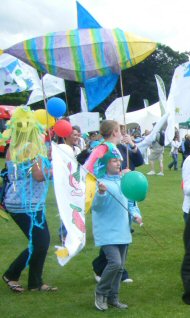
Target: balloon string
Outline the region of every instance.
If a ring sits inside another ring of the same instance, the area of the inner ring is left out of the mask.
[[[146,234],[147,235],[152,238],[153,241],[163,249],[164,248],[162,244],[160,244],[160,242],[148,231],[147,230],[144,226],[143,222],[142,224],[141,222],[140,227],[141,227],[145,230],[144,231]]]
[[[99,185],[100,183],[100,182],[96,177],[96,176],[87,170],[84,166],[79,163],[79,164],[85,173],[89,174]],[[108,190],[106,190],[123,208],[127,211],[128,211],[128,210],[125,205],[123,205],[121,201],[116,197],[115,196],[115,195]],[[64,153],[72,160],[75,159],[63,150],[65,149],[61,149],[55,142],[54,144],[55,146]]]
[[[141,223],[140,226],[141,227],[145,230],[144,231],[146,234],[147,235],[152,238],[153,241],[162,248],[163,248],[163,247],[157,239],[145,228],[143,223]],[[126,206],[122,204],[122,202],[118,200],[118,198],[113,195],[114,194],[109,191],[109,190],[106,190],[121,206],[129,213],[128,207],[127,209]],[[96,179],[99,185],[100,182]]]
[[[114,194],[107,189],[105,190],[120,204],[128,213],[128,208],[126,208],[126,207]],[[100,184],[100,183],[97,178],[93,175],[96,179],[97,183]]]

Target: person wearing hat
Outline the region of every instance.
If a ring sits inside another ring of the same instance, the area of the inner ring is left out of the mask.
[[[97,178],[101,177],[104,174],[105,170],[104,162],[105,158],[103,159],[104,155],[108,153],[114,149],[115,152],[120,154],[120,158],[122,158],[121,166],[121,170],[134,170],[138,166],[142,165],[144,162],[142,155],[138,148],[132,140],[129,135],[125,134],[122,138],[119,122],[112,120],[106,120],[101,123],[100,129],[100,133],[104,139],[104,142],[101,143],[94,148],[84,165],[87,170],[95,174]],[[100,281],[102,273],[107,264],[107,260],[105,254],[101,247],[100,250],[99,255],[92,261],[92,265],[94,273],[95,279],[98,283]],[[128,272],[125,267],[122,276],[122,281],[126,283],[130,283],[134,281],[129,277]],[[132,209],[136,209],[138,213],[140,212],[138,208],[134,203]],[[121,145],[121,138],[124,141]]]
[[[58,288],[44,284],[42,277],[44,264],[46,257],[50,241],[50,236],[46,219],[46,199],[48,191],[49,180],[52,178],[52,173],[51,164],[47,156],[47,149],[45,145],[43,136],[44,130],[40,123],[36,120],[34,114],[29,107],[21,106],[16,108],[12,116],[9,127],[10,136],[8,136],[11,140],[9,148],[6,157],[6,163],[8,171],[8,182],[5,190],[4,205],[6,210],[27,238],[29,242],[28,246],[11,264],[3,274],[2,279],[13,292],[21,293],[25,290],[20,284],[19,279],[23,270],[29,266],[28,277],[28,290],[33,291],[54,291]]]
[[[121,174],[121,156],[116,147],[109,145],[109,150],[99,161],[99,173],[102,175],[98,182],[98,188],[93,201],[92,208],[92,223],[95,245],[102,248],[107,260],[107,264],[96,287],[95,294],[95,304],[96,308],[103,311],[107,310],[109,305],[119,309],[126,309],[128,308],[127,304],[121,303],[119,299],[119,292],[120,284],[126,258],[128,246],[132,241],[128,215],[128,199],[122,194],[120,186]],[[142,223],[141,217],[137,214],[134,215],[136,221],[140,224]]]

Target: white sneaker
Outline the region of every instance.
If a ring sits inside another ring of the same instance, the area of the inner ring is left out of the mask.
[[[107,310],[108,309],[107,298],[108,297],[106,297],[103,295],[102,295],[95,293],[95,306],[98,310],[103,311]]]
[[[158,176],[164,176],[164,173],[162,172],[157,173]]]
[[[94,275],[94,276],[97,283],[100,281],[101,277],[95,274],[97,273],[94,273]]]
[[[129,278],[124,279],[126,280],[122,280],[123,283],[133,283],[133,279]]]
[[[150,175],[155,175],[156,174],[155,171],[151,171],[145,174],[152,176]]]

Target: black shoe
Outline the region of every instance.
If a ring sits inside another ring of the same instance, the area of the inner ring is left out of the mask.
[[[183,293],[185,294],[182,295],[182,299],[184,303],[190,305],[190,294]]]

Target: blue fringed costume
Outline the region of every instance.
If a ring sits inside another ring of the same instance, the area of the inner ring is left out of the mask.
[[[6,186],[4,201],[4,205],[7,211],[18,226],[29,240],[29,245],[12,263],[3,275],[3,279],[13,291],[20,292],[24,290],[19,283],[20,276],[23,269],[29,266],[28,281],[28,290],[35,289],[40,290],[43,285],[42,274],[45,260],[50,241],[50,237],[46,219],[46,199],[48,191],[49,181],[51,178],[51,163],[47,157],[47,153],[42,137],[42,130],[34,118],[33,112],[29,108],[20,108],[18,111],[22,118],[21,125],[18,125],[19,119],[13,114],[11,129],[12,129],[11,142],[6,164],[8,171],[8,182]],[[13,289],[12,285],[19,287]],[[22,120],[24,116],[25,121]],[[14,282],[18,284],[11,284]]]

